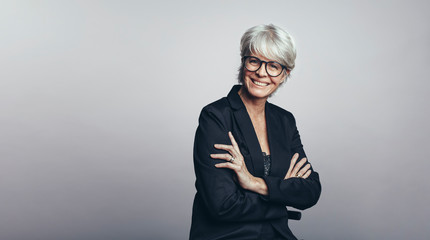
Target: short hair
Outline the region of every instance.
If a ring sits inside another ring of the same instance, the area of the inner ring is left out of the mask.
[[[247,30],[242,36],[240,46],[240,53],[242,60],[241,67],[240,65],[238,78],[239,82],[243,84],[243,74],[244,64],[243,57],[252,54],[257,54],[273,60],[285,65],[288,71],[293,70],[295,66],[296,50],[294,41],[290,34],[279,27],[272,24],[267,25],[261,25],[255,26]]]

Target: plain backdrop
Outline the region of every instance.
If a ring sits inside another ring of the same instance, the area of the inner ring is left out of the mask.
[[[249,28],[256,25],[272,23],[286,29],[296,39],[298,55],[292,77],[269,101],[292,112],[295,116],[308,157],[321,178],[322,194],[318,205],[303,212],[302,221],[291,221],[290,227],[297,236],[306,240],[426,239],[430,236],[429,219],[430,184],[429,177],[430,110],[429,106],[430,22],[430,3],[426,1],[135,1],[22,1],[0,1],[0,239],[10,240],[187,239],[190,229],[192,201],[195,193],[192,148],[198,117],[202,107],[226,95],[237,79],[240,37]]]

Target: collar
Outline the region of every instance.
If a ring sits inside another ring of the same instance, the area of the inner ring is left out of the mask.
[[[236,110],[243,108],[245,108],[245,106],[240,97],[238,93],[238,92],[242,86],[242,85],[237,84],[239,85],[234,85],[230,91],[227,96],[227,98],[232,108]]]

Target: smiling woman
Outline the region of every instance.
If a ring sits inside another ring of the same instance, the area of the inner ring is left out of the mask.
[[[264,98],[272,95],[288,75],[290,71],[283,65],[274,61],[269,60],[262,56],[258,55],[256,56],[245,56],[244,58],[243,83],[246,87],[247,91],[251,93],[254,97],[259,98]],[[264,63],[265,67],[263,69],[262,64]],[[264,61],[259,59],[264,59]]]
[[[251,28],[245,32],[241,39],[241,44],[240,46],[242,61],[239,71],[238,79],[239,83],[244,84],[244,70],[245,68],[251,71],[255,71],[259,70],[259,67],[251,69],[247,67],[250,65],[246,61],[250,55],[259,56],[263,57],[258,60],[261,65],[261,59],[271,59],[277,64],[281,65],[282,69],[279,74],[284,74],[281,83],[284,83],[289,74],[295,67],[296,50],[294,41],[290,34],[289,34],[282,29],[273,25],[261,25]],[[273,77],[277,77],[278,76],[267,73]]]
[[[297,239],[288,228],[288,213],[286,205],[303,210],[317,204],[321,191],[319,176],[313,169],[306,157],[294,117],[290,112],[266,101],[285,81],[294,67],[296,52],[291,36],[280,28],[273,25],[261,25],[249,29],[243,36],[241,42],[241,52],[242,62],[239,72],[239,85],[235,85],[227,96],[204,107],[201,112],[194,142],[194,163],[197,191],[194,201],[190,239]]]

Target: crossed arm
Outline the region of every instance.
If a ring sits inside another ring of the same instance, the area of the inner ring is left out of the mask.
[[[320,189],[313,189],[314,185],[319,185],[318,174],[312,171],[310,166],[302,168],[306,161],[302,159],[298,165],[294,163],[284,178],[271,177],[259,178],[252,176],[246,168],[243,157],[240,161],[240,151],[235,150],[234,164],[225,161],[231,159],[223,148],[227,148],[233,151],[235,142],[232,135],[228,136],[221,116],[215,111],[203,109],[199,119],[199,126],[196,132],[194,150],[194,163],[197,180],[196,187],[200,197],[211,215],[218,219],[228,221],[247,221],[264,220],[281,218],[287,215],[285,206],[292,206],[301,209],[309,207],[315,203],[303,201],[308,196],[310,191],[318,200]],[[317,184],[312,181],[307,183],[311,178],[316,176]],[[292,160],[297,161],[299,156],[295,155]],[[227,145],[215,148],[215,144]],[[217,154],[213,159],[210,154]],[[298,196],[287,196],[294,193]],[[301,174],[301,178],[295,177]],[[290,181],[294,179],[300,181]]]
[[[304,164],[308,161],[306,157],[302,158],[298,163],[299,153],[295,153],[291,159],[289,168],[284,178],[269,176],[264,178],[255,177],[248,171],[243,157],[232,133],[227,132],[232,145],[220,144],[215,144],[215,148],[227,151],[229,153],[217,154],[211,154],[212,158],[225,160],[226,162],[214,164],[218,168],[225,168],[233,170],[237,177],[239,185],[244,189],[255,192],[264,196],[269,196],[269,200],[277,202],[303,210],[314,205],[319,197],[321,189],[317,173],[314,173],[308,181],[307,178],[311,176],[312,172],[310,163]]]
[[[234,138],[233,134],[231,132],[227,132],[229,137],[232,145],[218,144],[213,145],[215,148],[224,150],[228,152],[223,154],[211,154],[212,158],[225,160],[227,162],[215,164],[215,167],[220,168],[227,168],[232,170],[236,173],[240,186],[244,189],[252,191],[262,195],[267,196],[268,194],[268,188],[266,184],[264,179],[258,177],[254,177],[248,170],[245,163],[244,159],[241,153],[238,145]],[[284,179],[288,179],[294,177],[302,178],[305,179],[309,177],[312,171],[309,163],[303,167],[307,160],[303,158],[296,164],[299,154],[295,153],[292,158],[290,166]]]

